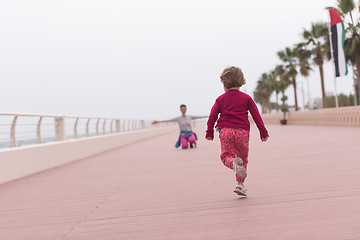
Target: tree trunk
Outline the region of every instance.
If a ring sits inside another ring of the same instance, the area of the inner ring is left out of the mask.
[[[279,112],[279,108],[278,99],[278,94],[276,91],[276,111]]]
[[[265,112],[265,107],[263,101],[262,101],[260,105],[261,105],[261,111],[263,115]]]
[[[283,101],[283,97],[285,96],[285,91],[282,91],[282,96],[281,101],[282,99],[282,106],[285,106],[285,102],[287,101]],[[286,113],[284,110],[283,114],[283,118],[285,121],[286,117]]]
[[[323,108],[326,108],[327,107],[326,98],[325,90],[324,81],[323,65],[324,64],[319,64],[318,67],[319,65],[319,69],[321,81],[322,94],[322,98]]]
[[[354,106],[357,106],[358,105],[357,101],[358,103],[358,98],[357,83],[358,75],[356,70],[356,66],[355,63],[351,63],[352,68],[353,72],[354,88]]]
[[[358,93],[356,92],[356,88],[355,91],[354,97],[355,97],[360,100],[360,95],[359,97],[360,93],[360,58],[358,57],[356,57],[355,61],[356,61],[357,77],[357,83],[358,89]],[[359,102],[356,103],[359,104]]]
[[[292,79],[292,82],[294,90],[295,104],[295,111],[298,111],[298,106],[297,97],[297,93],[296,86],[297,88],[296,83],[296,79],[294,76]]]

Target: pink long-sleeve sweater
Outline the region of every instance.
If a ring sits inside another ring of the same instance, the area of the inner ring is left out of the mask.
[[[217,98],[213,106],[208,120],[207,125],[206,137],[214,138],[214,127],[216,120],[217,122],[216,128],[228,128],[243,129],[249,131],[250,129],[250,124],[248,118],[248,111],[249,111],[259,130],[261,139],[265,138],[269,136],[255,103],[252,98],[248,95],[236,89],[231,89],[226,92]],[[220,112],[220,117],[218,120],[218,115]]]

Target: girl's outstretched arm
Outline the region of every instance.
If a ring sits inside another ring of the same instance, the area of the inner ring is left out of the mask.
[[[158,120],[153,121],[152,124],[155,124],[169,122],[177,122],[178,121],[178,117],[176,118],[175,118],[167,120],[158,121]]]
[[[199,119],[203,118],[207,118],[210,116],[191,116],[192,119]]]

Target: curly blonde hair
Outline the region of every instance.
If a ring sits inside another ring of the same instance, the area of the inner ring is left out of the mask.
[[[242,70],[240,68],[232,66],[225,69],[224,70],[220,77],[221,81],[226,89],[230,89],[234,87],[240,87],[246,83]]]

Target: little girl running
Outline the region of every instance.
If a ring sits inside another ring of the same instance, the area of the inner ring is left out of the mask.
[[[246,190],[244,183],[247,174],[246,170],[248,162],[249,138],[250,124],[248,118],[248,111],[249,111],[260,132],[260,137],[262,141],[266,141],[269,137],[268,132],[265,127],[256,105],[250,96],[238,90],[246,81],[240,68],[234,67],[229,67],[224,70],[220,77],[224,87],[225,93],[217,98],[212,108],[207,124],[206,139],[209,140],[213,140],[214,136],[214,127],[216,120],[217,122],[216,128],[219,132],[219,136],[221,145],[221,160],[225,166],[235,171],[237,184],[234,190],[238,195],[247,196]],[[220,112],[220,117],[218,120],[218,115]]]

